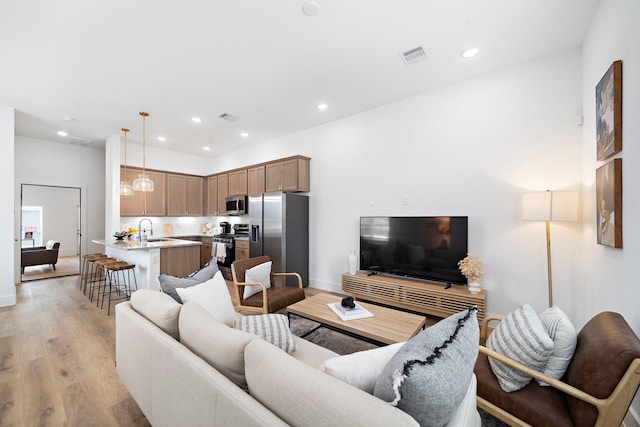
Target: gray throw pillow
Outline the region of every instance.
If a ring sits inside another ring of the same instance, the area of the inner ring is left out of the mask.
[[[479,328],[476,314],[478,310],[475,306],[465,311],[451,316],[426,329],[407,342],[392,358],[383,370],[375,385],[374,395],[409,414],[423,426],[443,426],[449,421],[465,397],[473,375],[474,366],[478,355],[479,335]]]
[[[158,277],[158,280],[161,291],[167,294],[173,298],[178,302],[182,304],[183,302],[176,291],[177,288],[186,288],[211,280],[219,270],[216,260],[213,258],[201,268],[183,278],[169,275],[161,273]]]
[[[177,288],[187,288],[196,285],[200,283],[199,281],[188,277],[186,278],[182,278],[161,273],[158,277],[159,286],[162,292],[165,293],[175,299],[178,303],[182,304],[182,301],[176,291]]]
[[[219,269],[217,264],[217,260],[215,258],[211,258],[203,267],[190,274],[187,278],[198,280],[198,284],[204,282],[213,278]]]

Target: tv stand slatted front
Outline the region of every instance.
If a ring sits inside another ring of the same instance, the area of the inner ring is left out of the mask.
[[[477,305],[479,309],[477,315],[479,321],[485,318],[486,302],[486,292],[483,288],[479,294],[471,294],[466,286],[454,285],[445,290],[444,285],[382,275],[370,275],[360,271],[355,275],[343,274],[342,279],[342,289],[359,299],[375,302],[444,318],[469,308],[473,305]]]

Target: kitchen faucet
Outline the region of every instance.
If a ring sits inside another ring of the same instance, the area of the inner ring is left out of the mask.
[[[143,218],[139,221],[138,230],[139,234],[138,236],[138,240],[140,241],[147,240],[146,231],[146,229],[142,231],[141,225],[144,220],[148,221],[150,225],[150,233],[152,237],[153,235],[153,228],[152,221],[148,218]],[[144,240],[143,237],[143,231],[144,233]]]

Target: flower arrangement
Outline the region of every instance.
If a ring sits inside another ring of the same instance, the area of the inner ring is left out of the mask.
[[[472,282],[474,282],[478,280],[480,276],[484,273],[481,260],[476,256],[472,254],[468,253],[466,257],[458,262],[458,265],[461,272],[466,278]]]

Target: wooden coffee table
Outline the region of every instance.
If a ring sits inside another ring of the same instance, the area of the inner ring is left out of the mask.
[[[329,308],[327,304],[341,301],[341,297],[325,293],[319,293],[287,307],[287,312],[319,323],[323,326],[373,343],[378,345],[391,344],[408,340],[425,327],[426,317],[358,301],[359,304],[372,313],[374,317],[353,320],[343,321]]]

